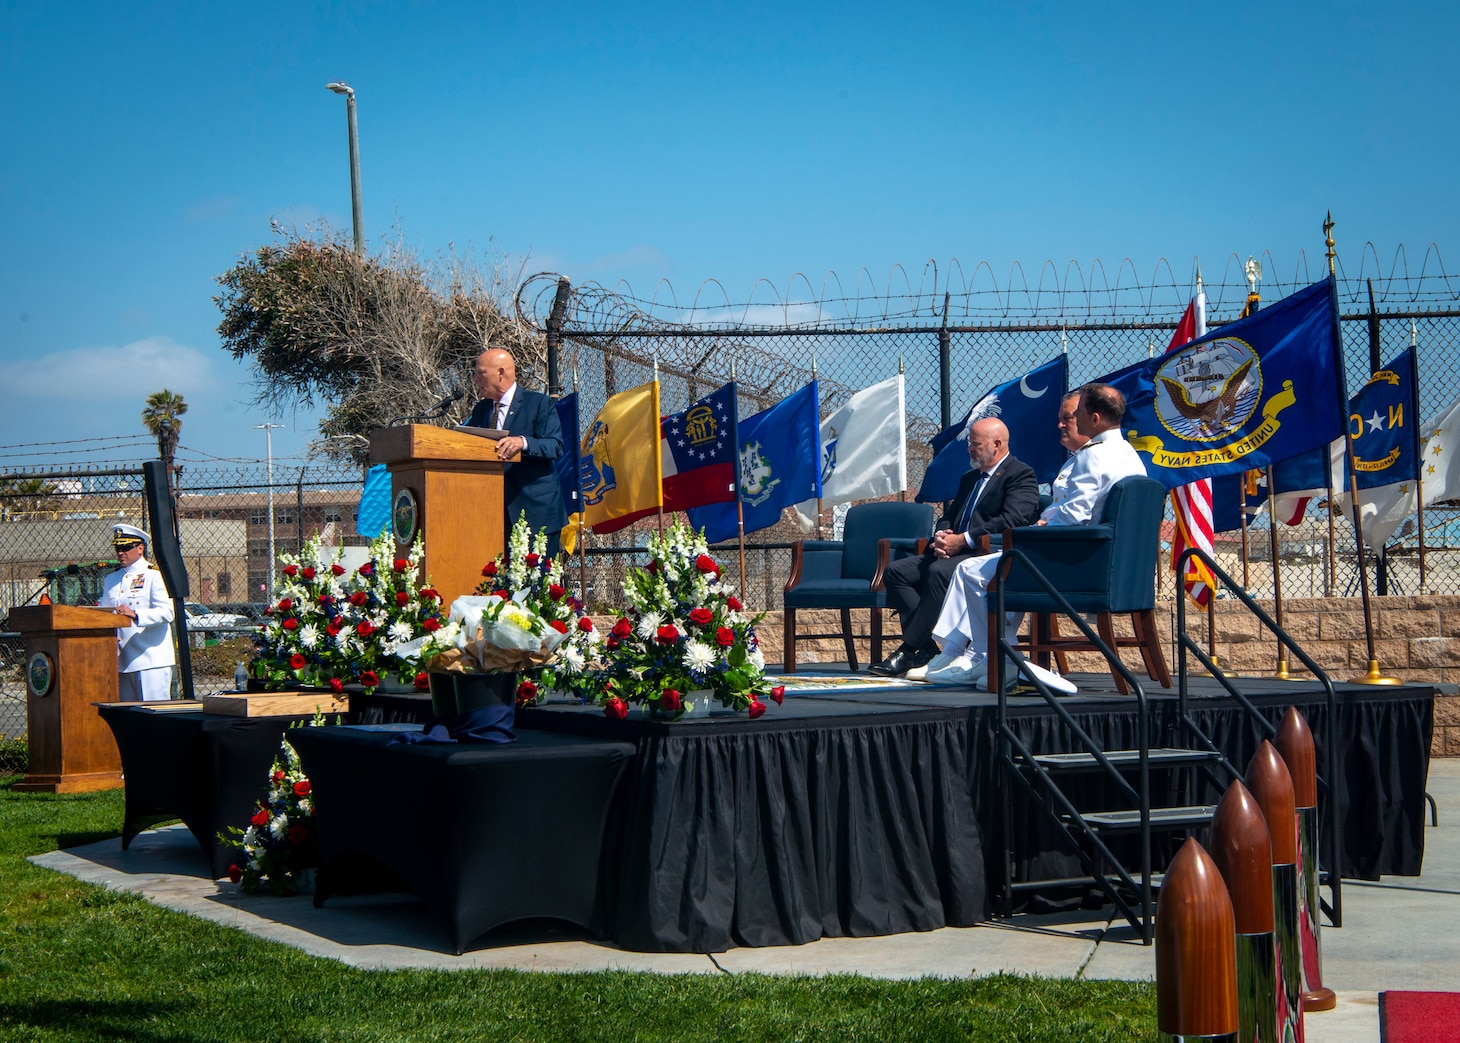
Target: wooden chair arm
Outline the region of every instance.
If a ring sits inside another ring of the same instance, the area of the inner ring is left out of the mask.
[[[804,540],[797,540],[791,545],[792,561],[788,577],[783,589],[783,593],[791,590],[799,584],[803,567],[804,545]]]

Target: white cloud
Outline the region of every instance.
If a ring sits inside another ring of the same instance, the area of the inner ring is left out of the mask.
[[[7,366],[8,389],[14,393],[56,400],[88,401],[141,400],[163,386],[189,397],[216,390],[218,382],[213,370],[214,356],[158,335],[122,345],[75,348],[13,362]]]

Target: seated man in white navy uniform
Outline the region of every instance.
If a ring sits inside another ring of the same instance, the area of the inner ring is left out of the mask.
[[[145,558],[148,536],[141,528],[120,523],[112,528],[112,540],[121,568],[105,577],[99,607],[109,608],[133,622],[118,631],[119,699],[124,702],[166,700],[170,698],[175,653],[171,625],[174,618],[174,608],[161,576]]]
[[[1037,525],[1087,525],[1094,522],[1111,487],[1123,477],[1146,475],[1144,463],[1119,429],[1125,412],[1125,396],[1107,384],[1089,384],[1080,389],[1075,420],[1079,434],[1089,437],[1058,473],[1052,486],[1053,502],[1040,515]],[[929,663],[925,680],[931,683],[975,684],[987,675],[988,638],[987,591],[1000,557],[992,554],[969,559],[957,569],[932,634],[943,650],[937,659]],[[1066,679],[1035,666],[1035,673],[1055,690],[1072,693],[1076,687]],[[1011,613],[1005,621],[1006,640],[1012,641],[1023,615]]]

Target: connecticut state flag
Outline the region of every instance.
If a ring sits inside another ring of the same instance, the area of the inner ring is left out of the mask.
[[[1201,479],[1256,468],[1323,446],[1342,433],[1345,394],[1337,350],[1336,314],[1330,280],[1299,291],[1248,318],[1222,325],[1178,351],[1136,364],[1103,379],[1124,393],[1128,409],[1122,426],[1127,438],[1143,457],[1149,475],[1170,489]]]

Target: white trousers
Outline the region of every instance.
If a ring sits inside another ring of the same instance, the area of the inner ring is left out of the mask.
[[[119,700],[125,702],[169,700],[171,696],[172,666],[165,666],[118,674],[119,688]]]
[[[946,654],[986,656],[988,651],[988,587],[996,572],[1000,555],[992,554],[971,558],[961,563],[955,571],[932,634]],[[1023,619],[1023,613],[1006,613],[1004,638],[1011,643]]]

